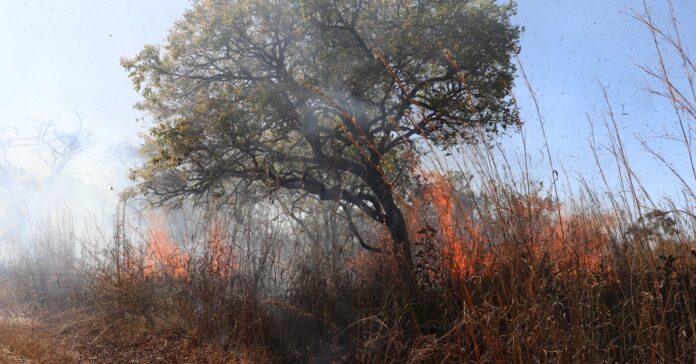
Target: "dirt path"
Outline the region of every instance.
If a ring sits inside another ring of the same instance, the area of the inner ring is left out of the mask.
[[[88,363],[92,364],[103,363],[244,363],[268,362],[257,357],[254,361],[248,356],[231,353],[216,345],[197,345],[172,331],[149,332],[139,335],[135,335],[127,329],[99,326],[101,322],[84,315],[69,315],[51,316],[45,315],[44,319],[32,319],[22,315],[15,315],[7,311],[0,311],[0,364],[8,363]]]

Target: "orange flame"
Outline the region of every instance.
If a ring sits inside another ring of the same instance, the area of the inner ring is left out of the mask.
[[[583,269],[589,271],[597,271],[600,267],[602,259],[602,250],[610,241],[609,235],[600,225],[609,223],[613,220],[608,216],[602,215],[583,215],[577,214],[569,215],[563,214],[560,218],[555,216],[560,206],[546,199],[530,196],[516,200],[511,203],[511,213],[520,216],[530,215],[533,217],[521,218],[516,229],[524,234],[533,254],[537,257],[548,256],[558,268]]]
[[[224,225],[220,219],[214,219],[209,229],[207,243],[210,256],[210,271],[227,278],[236,268],[235,258],[231,247],[224,244],[224,237],[225,233],[224,229]]]
[[[610,241],[609,234],[598,225],[599,220],[604,224],[612,222],[608,216],[588,216],[574,215],[565,218],[563,222],[565,233],[565,242],[561,239],[557,239],[556,248],[558,251],[556,254],[562,264],[579,266],[590,271],[597,271],[600,267],[602,260],[602,249],[608,245]]]
[[[163,214],[153,212],[148,215],[148,220],[150,228],[150,235],[147,246],[145,260],[145,274],[149,276],[158,273],[167,273],[177,277],[183,277],[187,275],[186,267],[190,257],[178,247],[172,240],[165,223],[165,218]]]
[[[455,273],[464,274],[472,273],[476,264],[484,266],[489,265],[491,258],[489,254],[483,252],[484,239],[479,226],[474,222],[470,213],[461,206],[456,198],[454,189],[447,177],[434,173],[424,173],[429,183],[422,189],[420,197],[414,198],[412,213],[410,214],[412,222],[418,212],[422,207],[422,203],[428,203],[434,206],[437,217],[437,231],[439,235],[440,253],[449,269]],[[412,226],[419,226],[419,224],[412,224]]]
[[[504,229],[510,229],[509,233],[525,242],[524,248],[537,258],[548,257],[557,268],[573,271],[577,268],[590,271],[596,271],[600,268],[602,260],[602,248],[608,245],[610,239],[608,233],[601,228],[600,224],[609,221],[608,216],[584,215],[563,216],[562,220],[554,216],[558,206],[549,200],[534,196],[526,196],[511,200],[505,209],[510,216],[499,221],[495,221],[485,225],[495,246],[496,237],[504,240],[511,239],[500,232]],[[411,226],[415,228],[422,227],[423,223],[418,220],[418,215],[423,213],[425,204],[431,204],[437,216],[436,228],[440,252],[446,267],[453,273],[468,275],[473,274],[476,268],[492,268],[498,250],[511,249],[501,246],[497,249],[485,249],[488,240],[482,230],[484,226],[474,221],[473,214],[457,199],[454,188],[446,177],[435,173],[423,173],[429,182],[412,201],[412,205],[407,214]],[[498,222],[502,225],[496,228]]]
[[[166,216],[158,212],[152,212],[146,216],[149,224],[149,234],[144,261],[145,265],[144,272],[146,276],[163,275],[169,275],[180,278],[188,277],[191,264],[194,257],[191,252],[184,251],[174,242],[169,231],[166,226]],[[213,219],[207,228],[207,236],[204,242],[206,249],[205,254],[198,256],[199,260],[208,271],[223,277],[228,277],[237,268],[232,248],[225,244],[225,224],[219,219]]]

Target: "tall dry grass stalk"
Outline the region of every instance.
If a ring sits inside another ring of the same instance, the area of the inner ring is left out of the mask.
[[[696,177],[692,154],[691,124],[696,116],[695,68],[680,35],[672,4],[669,31],[656,25],[648,7],[634,18],[645,24],[654,43],[659,67],[642,69],[663,87],[652,92],[668,99],[674,109],[676,138],[689,156],[692,171],[685,174],[642,138],[644,150],[666,166],[682,186],[684,200],[661,202],[650,195],[633,167],[606,91],[601,89],[607,108],[599,124],[588,116],[592,152],[606,193],[588,183],[567,187],[569,197],[559,195],[560,173],[547,139],[544,148],[551,176],[533,176],[526,135],[539,131],[546,140],[545,123],[531,85],[520,64],[522,80],[532,94],[541,129],[520,126],[523,155],[509,154],[488,140],[480,130],[482,144],[462,146],[462,151],[449,159],[421,140],[429,151],[429,160],[413,160],[414,172],[422,176],[416,187],[399,197],[411,229],[420,300],[414,302],[399,281],[398,261],[387,252],[389,234],[339,205],[326,206],[309,200],[300,204],[281,194],[275,203],[250,195],[245,203],[201,209],[191,205],[170,212],[147,213],[134,201],[124,201],[118,208],[113,239],[97,232],[80,239],[67,219],[40,228],[33,253],[4,270],[5,288],[2,299],[6,306],[81,307],[95,318],[93,324],[126,332],[120,340],[136,340],[146,333],[165,329],[198,342],[217,342],[228,350],[263,351],[265,359],[280,362],[351,362],[410,363],[433,362],[696,362],[696,263],[693,184]],[[676,75],[666,66],[668,52],[678,57],[682,73]],[[597,138],[599,128],[609,136],[604,142]],[[609,164],[599,156],[605,150],[611,158]],[[608,176],[618,175],[617,185]]]

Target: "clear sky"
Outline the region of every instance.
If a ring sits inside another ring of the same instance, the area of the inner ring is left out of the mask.
[[[45,162],[27,139],[36,135],[39,125],[52,122],[57,130],[70,131],[75,129],[80,119],[89,138],[83,151],[66,168],[65,173],[72,196],[80,195],[77,186],[86,188],[92,197],[102,196],[105,204],[113,206],[119,189],[127,185],[125,177],[134,157],[133,151],[144,128],[136,119],[141,115],[131,107],[139,99],[119,62],[119,57],[135,55],[146,43],[160,44],[166,39],[167,30],[190,3],[184,0],[126,0],[112,1],[80,0],[0,0],[0,140],[12,141],[8,160],[30,186],[40,184],[50,174]],[[648,34],[644,27],[624,13],[641,10],[641,0],[520,0],[515,21],[525,27],[520,58],[538,95],[546,123],[552,153],[573,173],[590,170],[592,158],[588,147],[586,114],[599,118],[603,108],[598,82],[606,83],[612,101],[618,109],[620,126],[630,140],[634,132],[647,134],[673,119],[667,104],[649,96],[645,89],[646,78],[637,67],[638,63],[652,65],[655,59]],[[520,80],[516,91],[529,129],[530,143],[536,150],[532,157],[537,159],[543,144],[527,93]],[[682,33],[687,44],[696,44],[696,2],[691,0],[674,0],[681,17]],[[640,173],[645,173],[648,186],[660,191],[667,181],[648,157],[636,161]],[[9,194],[16,199],[21,193],[35,193],[0,184],[0,218]],[[664,0],[650,0],[657,14],[665,14]],[[687,168],[682,155],[666,146],[666,151],[675,153],[679,168]],[[515,149],[518,138],[501,139]],[[638,149],[636,142],[628,142],[630,149]]]
[[[647,88],[657,86],[639,69],[638,65],[655,66],[657,59],[647,28],[628,15],[644,12],[642,0],[587,0],[581,1],[549,0],[521,0],[518,5],[517,23],[527,28],[521,40],[522,49],[520,57],[538,97],[549,137],[549,143],[552,153],[571,173],[594,174],[594,161],[588,145],[589,130],[586,114],[600,123],[605,108],[599,83],[605,85],[632,163],[648,188],[657,194],[674,192],[674,182],[657,163],[644,153],[634,135],[639,133],[652,141],[674,163],[676,168],[688,175],[688,169],[683,148],[677,148],[675,144],[653,139],[665,129],[674,130],[675,122],[674,113],[666,101],[649,93]],[[696,46],[696,2],[691,0],[673,0],[683,40],[693,51]],[[523,82],[518,80],[516,90],[529,130],[528,134],[539,155],[543,143],[536,116]],[[669,12],[665,0],[647,0],[657,21],[666,24]],[[597,134],[600,139],[605,135],[600,127]]]

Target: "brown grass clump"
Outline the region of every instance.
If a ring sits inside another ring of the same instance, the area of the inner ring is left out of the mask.
[[[545,186],[531,178],[525,129],[520,130],[525,151],[514,168],[508,155],[492,145],[466,147],[454,162],[458,169],[444,169],[440,160],[414,162],[420,177],[400,196],[399,205],[406,214],[413,243],[415,293],[405,286],[395,256],[388,254],[388,234],[379,227],[341,213],[339,204],[323,204],[279,194],[271,202],[250,192],[233,206],[184,206],[176,211],[143,213],[143,206],[120,204],[113,238],[80,239],[62,223],[37,233],[35,255],[4,267],[0,306],[41,319],[30,322],[0,320],[0,353],[47,362],[126,362],[457,363],[696,363],[696,232],[693,181],[696,170],[690,161],[691,176],[683,176],[664,157],[646,144],[647,151],[670,169],[683,189],[683,201],[653,200],[631,166],[605,90],[607,146],[597,144],[593,122],[591,147],[605,191],[582,183],[562,198],[557,190],[559,177],[547,142],[545,146],[552,184]],[[665,88],[654,93],[667,98],[677,114],[677,141],[692,155],[690,124],[696,118],[693,78],[695,67],[680,39],[675,19],[669,31],[658,29],[646,5],[646,15],[635,16],[647,26],[659,54],[659,68],[644,70]],[[671,49],[685,67],[681,83],[664,61],[665,49]],[[600,150],[610,152],[610,163],[601,163]],[[382,253],[361,249],[358,242]]]

